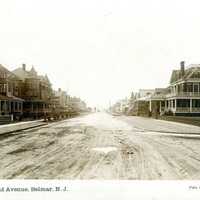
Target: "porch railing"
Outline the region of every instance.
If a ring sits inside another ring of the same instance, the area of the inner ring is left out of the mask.
[[[165,96],[167,97],[200,97],[200,92],[172,92],[174,93],[170,93]]]
[[[176,110],[176,112],[183,112],[187,113],[192,112],[200,112],[200,108],[198,108],[192,107],[190,111],[190,107],[177,107]]]
[[[24,109],[23,112],[36,113],[45,113],[46,112],[47,113],[51,111],[50,109],[35,109],[35,107],[32,111],[32,109]]]
[[[190,112],[190,108],[188,107],[177,107],[176,110],[176,112],[188,112],[186,113]]]

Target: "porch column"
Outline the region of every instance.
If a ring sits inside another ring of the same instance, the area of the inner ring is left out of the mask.
[[[160,114],[162,111],[162,105],[160,100]]]
[[[3,100],[2,103],[2,112],[6,113],[5,112],[5,100]]]
[[[152,112],[152,103],[150,99],[149,104],[149,111]]]
[[[38,118],[39,112],[39,103],[40,105],[39,101],[37,104],[36,102],[36,118]]]
[[[4,112],[5,115],[7,111],[7,103],[5,99],[3,106]]]
[[[175,112],[177,108],[177,99],[175,99]]]
[[[4,109],[6,115],[7,113],[7,101],[4,101]]]
[[[192,99],[190,99],[190,112],[192,112]]]
[[[15,114],[15,102],[13,100],[13,111]]]
[[[24,112],[23,101],[22,103],[21,101],[21,109],[22,115]]]

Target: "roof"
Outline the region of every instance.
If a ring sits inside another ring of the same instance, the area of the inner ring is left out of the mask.
[[[185,74],[181,75],[181,70],[173,70],[171,75],[170,82],[171,83],[178,82],[176,81],[186,80],[190,78],[194,75],[196,74],[196,77],[200,79],[200,64],[192,64],[188,66],[187,67],[184,71],[184,73]]]
[[[12,73],[10,71],[1,64],[0,65],[0,70],[2,70],[6,72],[7,73]]]
[[[11,72],[13,73],[17,76],[23,81],[26,79],[38,79],[42,81],[43,82],[48,82],[46,83],[50,84],[50,82],[47,75],[43,76],[44,75],[38,75],[34,67],[32,67],[30,71],[24,70],[24,69],[20,67],[16,69]]]
[[[149,101],[151,99],[151,95],[147,95],[147,96],[142,97],[136,100],[139,101]]]
[[[8,100],[12,101],[10,100],[15,101],[25,101],[23,99],[13,96],[8,96],[0,95],[0,100]]]
[[[139,92],[154,92],[154,89],[139,89]]]
[[[51,101],[47,100],[35,99],[32,99],[28,98],[30,99],[26,98],[26,102],[31,102],[44,103],[49,103]]]
[[[20,79],[17,75],[10,71],[2,65],[0,63],[0,70],[1,70],[7,73],[7,77],[10,79],[15,80],[20,80]]]
[[[21,68],[18,68],[12,71],[12,72],[22,80],[24,81],[25,79],[29,77],[29,73]]]

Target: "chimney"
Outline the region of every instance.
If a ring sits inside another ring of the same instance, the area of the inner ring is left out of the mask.
[[[22,64],[22,68],[25,72],[26,70],[26,64]]]
[[[185,61],[181,61],[180,63],[181,69],[181,75],[182,77],[185,73]]]

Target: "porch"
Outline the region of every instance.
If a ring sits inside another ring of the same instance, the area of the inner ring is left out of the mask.
[[[5,121],[7,122],[15,120],[19,120],[21,117],[23,113],[23,100],[19,98],[15,97],[11,97],[5,96],[0,95],[0,121],[4,122]]]
[[[171,111],[172,113],[177,114],[181,113],[186,114],[188,113],[193,114],[193,113],[195,114],[199,113],[200,115],[200,99],[170,99],[172,100],[167,100],[166,103],[165,111],[168,112],[166,111]]]
[[[50,104],[49,102],[39,101],[26,101],[25,103],[24,101],[24,106],[23,113],[24,117],[28,118],[32,118],[35,119],[43,117],[49,113],[50,113],[51,109],[50,108]]]

